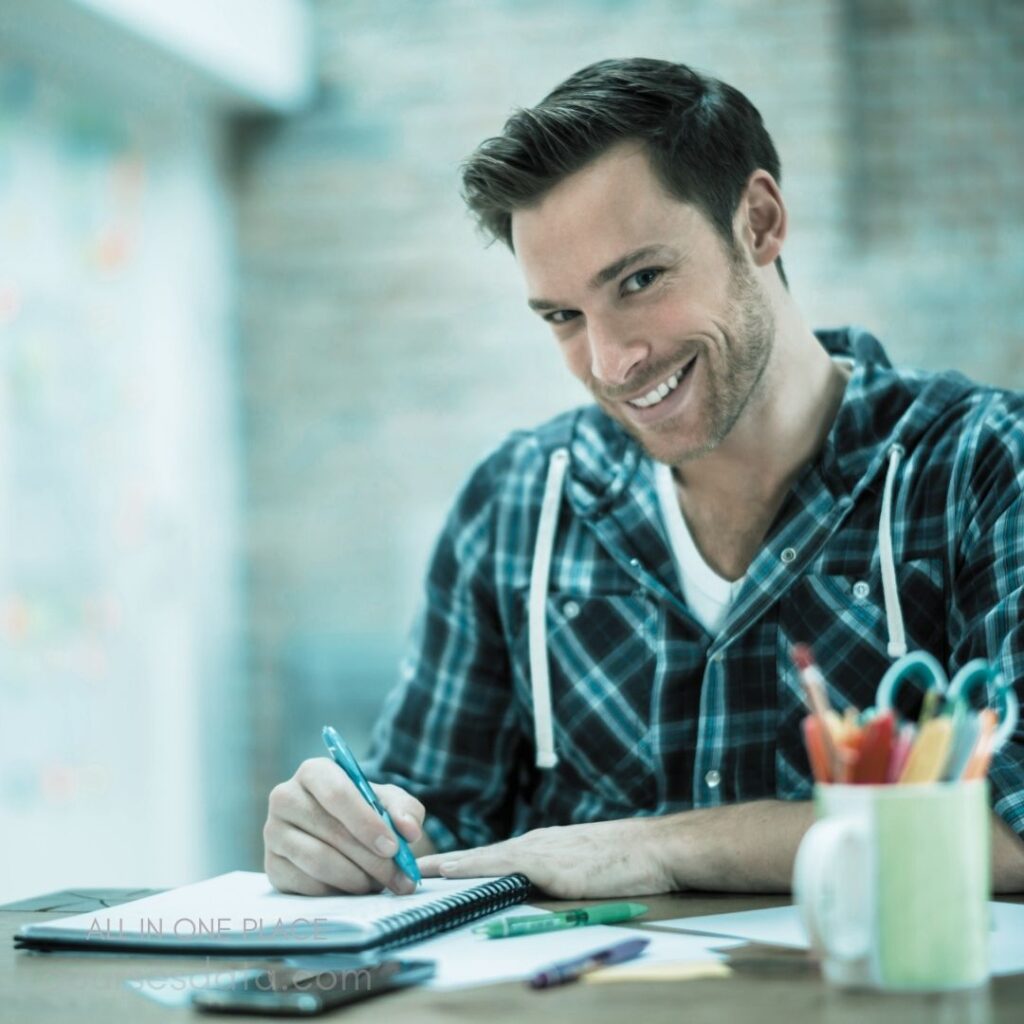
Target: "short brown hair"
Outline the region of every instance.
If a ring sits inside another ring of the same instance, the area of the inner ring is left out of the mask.
[[[645,145],[654,172],[672,197],[699,207],[732,251],[735,247],[732,220],[750,174],[760,167],[781,181],[781,167],[776,149],[755,106],[737,89],[680,63],[643,58],[597,61],[570,76],[534,107],[519,109],[508,119],[501,135],[485,140],[462,166],[463,197],[485,232],[512,248],[511,213],[539,202],[553,186],[584,167],[618,142],[636,139]],[[780,258],[776,264],[782,280],[786,281]]]

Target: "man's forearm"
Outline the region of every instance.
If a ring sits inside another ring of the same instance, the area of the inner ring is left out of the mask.
[[[746,892],[781,892],[790,890],[795,855],[801,839],[814,820],[813,805],[809,802],[768,800],[687,811],[657,820],[663,831],[662,846],[666,860],[665,867],[677,890],[695,889]]]
[[[796,852],[815,815],[812,803],[768,800],[677,813],[661,817],[641,817],[537,829],[489,846],[426,856],[420,861],[424,876],[459,878],[525,873],[542,892],[559,899],[620,898],[691,889],[743,892],[789,892]],[[996,892],[1024,891],[1024,843],[998,819],[992,818],[993,881]]]
[[[750,892],[790,891],[795,854],[803,836],[815,819],[811,802],[759,801],[684,812],[660,819],[666,870],[679,890],[698,889]],[[1024,892],[1024,843],[998,816],[992,815],[992,879],[994,892]]]
[[[1001,819],[993,814],[992,819],[992,880],[994,893],[1015,893],[1024,892],[1024,841]]]

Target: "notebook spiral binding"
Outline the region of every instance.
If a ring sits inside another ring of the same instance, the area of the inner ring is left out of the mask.
[[[532,885],[526,875],[515,873],[453,894],[412,909],[388,916],[377,923],[374,948],[389,948],[432,936],[525,901]]]

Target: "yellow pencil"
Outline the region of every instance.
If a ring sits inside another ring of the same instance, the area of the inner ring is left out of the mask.
[[[941,778],[949,752],[952,735],[952,721],[949,716],[928,720],[920,730],[912,747],[906,764],[898,780],[899,783],[923,783],[934,782]]]

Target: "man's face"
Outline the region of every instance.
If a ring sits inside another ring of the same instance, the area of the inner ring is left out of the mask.
[[[770,302],[742,254],[729,252],[709,221],[695,207],[668,196],[654,174],[640,145],[619,145],[555,187],[538,205],[513,213],[512,240],[527,283],[530,305],[551,325],[570,371],[587,387],[601,407],[635,437],[654,460],[676,465],[714,449],[725,439],[757,391],[772,350],[775,326]]]

